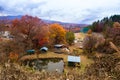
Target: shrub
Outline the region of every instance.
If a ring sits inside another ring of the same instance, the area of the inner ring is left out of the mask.
[[[69,45],[70,45],[74,42],[75,36],[73,32],[67,32],[66,35],[66,40]]]
[[[83,80],[85,79],[86,80],[119,80],[120,78],[120,68],[119,70],[120,64],[119,66],[120,61],[120,57],[118,57],[118,56],[114,54],[110,55],[112,54],[107,55],[109,54],[105,55],[101,57],[95,59],[95,63],[94,63],[88,67],[86,69],[85,73],[82,75],[81,75],[83,78]]]
[[[83,49],[85,53],[92,53],[94,51],[96,42],[97,42],[96,38],[91,34],[89,34],[84,38],[83,43]]]
[[[10,51],[9,58],[12,62],[16,62],[18,59],[19,55],[17,53],[11,52]]]

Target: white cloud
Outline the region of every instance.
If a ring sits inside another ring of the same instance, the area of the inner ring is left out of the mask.
[[[106,16],[109,16],[115,14],[120,14],[120,8],[119,10],[120,4],[119,6],[120,2],[119,0],[0,0],[0,6],[4,8],[4,12],[3,10],[1,14],[19,15],[22,15],[27,14],[40,17],[40,18],[49,19],[55,20],[68,22],[85,23],[90,23],[95,20],[100,19]]]

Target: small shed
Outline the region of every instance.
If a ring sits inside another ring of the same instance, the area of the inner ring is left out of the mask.
[[[62,48],[63,48],[63,44],[58,44],[54,45],[54,52],[57,53],[63,53]]]
[[[39,50],[42,52],[47,52],[48,50],[48,48],[47,47],[43,47]]]
[[[54,46],[54,52],[57,53],[62,53],[69,52],[69,49],[66,45],[62,44],[57,44],[55,45]]]
[[[54,48],[62,48],[63,46],[63,44],[58,44],[54,45]]]
[[[81,59],[80,61],[80,56],[68,56],[68,66],[76,66],[80,65]]]
[[[33,48],[32,50],[28,50],[26,51],[28,55],[29,54],[34,54],[35,52],[35,50]]]

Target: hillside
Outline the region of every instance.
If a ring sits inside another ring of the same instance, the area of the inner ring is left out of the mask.
[[[42,19],[44,22],[50,24],[57,23],[67,28],[72,27],[84,27],[89,25],[87,24],[83,24],[73,23],[69,23],[57,21],[50,20]],[[17,18],[18,19],[19,19],[23,16],[22,15],[19,15],[15,16],[0,16],[0,20],[4,19],[13,20]]]

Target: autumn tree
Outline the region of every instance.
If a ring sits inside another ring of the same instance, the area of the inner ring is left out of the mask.
[[[113,49],[112,48],[109,42],[113,42],[116,46],[120,46],[120,26],[119,22],[114,22],[113,27],[108,27],[105,32],[105,38],[106,38],[104,43],[98,46],[97,51],[102,52],[100,53],[112,54],[116,51]]]
[[[114,22],[113,27],[116,28],[120,28],[120,23],[118,22]]]
[[[87,33],[88,34],[92,34],[92,30],[90,28]]]
[[[36,35],[34,40],[36,41],[37,39],[38,41],[39,46],[47,46],[49,42],[49,28],[46,24],[45,26],[40,27],[39,32],[36,32],[39,34]],[[36,43],[36,45],[37,45],[37,44]]]
[[[28,49],[34,48],[36,47],[40,44],[41,47],[43,44],[41,44],[44,43],[45,43],[45,39],[44,42],[42,40],[42,43],[41,43],[41,40],[45,38],[46,37],[46,33],[47,31],[45,30],[48,30],[44,28],[47,28],[44,26],[47,26],[42,20],[36,17],[32,17],[32,16],[25,15],[24,17],[23,15],[21,19],[17,19],[13,20],[12,25],[13,25],[11,29],[11,33],[14,37],[14,40],[18,42],[18,45],[23,43],[23,44],[27,50]]]
[[[66,32],[66,40],[69,45],[70,45],[74,42],[75,36],[73,32]]]
[[[87,33],[86,37],[84,38],[83,45],[83,49],[85,53],[92,53],[95,47],[95,45],[97,42],[97,38],[93,35],[91,30],[90,29]]]
[[[0,19],[0,35],[1,37],[3,33],[4,35],[4,32],[8,29],[10,20],[6,19]]]
[[[3,31],[5,26],[5,20],[0,20],[0,31]]]
[[[66,38],[65,40],[66,31],[65,30],[61,25],[57,24],[51,24],[49,28],[50,35],[49,33],[50,37],[49,35],[50,39],[50,43],[52,44],[56,44],[65,43]]]
[[[105,35],[107,39],[108,39],[114,43],[115,45],[120,46],[120,23],[116,22],[114,22],[113,27],[114,28],[107,28],[106,33],[106,35]]]
[[[20,53],[20,56],[19,57],[25,54],[23,54],[24,51],[24,47],[25,49],[24,45],[18,45],[21,43],[18,43],[12,40],[7,41],[3,40],[5,41],[0,42],[0,57],[1,61],[0,62],[3,63],[9,59],[9,56],[11,52],[18,53]],[[17,55],[16,59],[18,57]],[[15,59],[15,56],[14,57]]]

